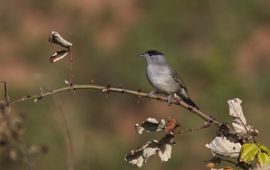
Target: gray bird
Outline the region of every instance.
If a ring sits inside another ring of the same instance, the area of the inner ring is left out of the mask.
[[[165,57],[161,52],[154,50],[149,50],[140,55],[145,58],[147,65],[146,73],[147,77],[148,80],[153,87],[159,92],[163,94],[169,95],[168,97],[168,101],[170,104],[171,100],[172,95],[173,96],[180,97],[184,102],[193,107],[197,109],[199,109],[199,107],[190,99],[186,86],[185,86],[183,81],[177,74],[170,66],[167,61]],[[156,92],[150,92],[150,95],[152,95]]]

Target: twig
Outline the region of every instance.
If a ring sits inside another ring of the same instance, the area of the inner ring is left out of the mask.
[[[210,124],[209,126],[205,126],[204,124],[204,126],[197,128],[192,128],[184,130],[179,131],[174,134],[182,134],[192,132],[197,131],[210,127]]]
[[[9,103],[9,100],[7,86],[7,82],[5,81],[0,81],[2,83],[3,83],[4,92],[4,96],[5,102],[8,106]]]
[[[70,90],[87,89],[99,90],[102,92],[108,93],[113,92],[120,93],[124,93],[141,97],[167,102],[167,98],[163,96],[158,95],[154,96],[150,95],[149,94],[144,92],[131,90],[127,89],[104,86],[91,84],[73,84],[75,85],[50,90],[41,94],[30,95],[22,97],[18,99],[16,99],[10,102],[10,104],[13,104],[29,100],[38,100],[50,95],[57,93],[66,91]],[[213,124],[218,127],[222,124],[211,116],[207,114],[188,105],[182,101],[172,100],[172,104],[177,105],[179,105],[184,108],[188,110],[211,124]]]
[[[59,99],[58,96],[52,95],[52,97],[54,101],[58,107],[60,111],[64,126],[65,134],[65,139],[67,150],[67,164],[68,170],[74,170],[74,149],[72,140],[68,124],[65,112]]]
[[[73,58],[71,50],[71,48],[69,48],[69,82],[72,86],[72,70]]]

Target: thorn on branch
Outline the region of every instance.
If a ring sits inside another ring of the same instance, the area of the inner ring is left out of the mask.
[[[110,92],[111,85],[109,84],[104,88],[103,87],[102,92],[104,92],[108,95]]]
[[[44,98],[41,96],[40,96],[36,98],[35,97],[34,102],[36,102],[40,100]]]
[[[190,111],[193,111],[193,108],[189,106],[186,108]]]

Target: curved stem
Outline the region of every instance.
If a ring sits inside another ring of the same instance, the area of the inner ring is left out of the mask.
[[[127,89],[105,86],[98,85],[92,84],[73,84],[75,85],[55,89],[44,92],[40,94],[31,95],[25,96],[21,98],[9,102],[11,105],[16,103],[34,99],[36,101],[53,94],[71,90],[88,89],[99,90],[102,92],[108,93],[113,92],[120,93],[124,93],[132,95],[139,97],[141,97],[167,102],[167,98],[163,96],[158,95],[154,96],[147,94],[149,93],[141,92],[140,90],[136,91]],[[217,126],[218,127],[222,124],[211,116],[207,114],[188,105],[182,101],[174,100],[173,99],[171,104],[173,104],[178,105],[188,110],[201,118],[206,121]]]

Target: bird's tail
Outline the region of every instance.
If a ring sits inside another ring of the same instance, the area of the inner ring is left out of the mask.
[[[199,108],[190,98],[182,97],[180,98],[187,104],[197,109],[198,111],[199,109]]]
[[[187,93],[182,94],[180,93],[181,94],[177,93],[177,97],[178,96],[187,104],[197,109],[198,111],[199,109],[199,107],[191,100],[187,94]]]

